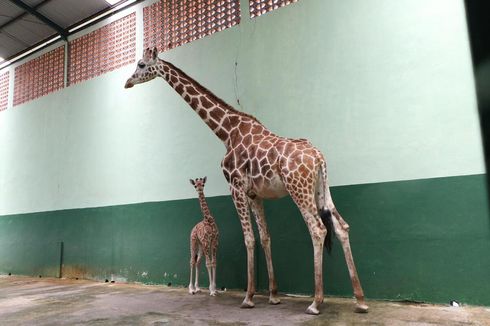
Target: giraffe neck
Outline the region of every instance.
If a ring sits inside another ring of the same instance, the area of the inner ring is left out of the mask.
[[[231,146],[233,129],[243,122],[248,122],[262,126],[265,129],[253,116],[238,111],[216,96],[208,90],[171,63],[159,59],[158,70],[158,74],[167,81],[172,88],[181,96],[200,117],[224,144],[228,148]]]
[[[198,190],[198,197],[202,213],[204,220],[210,221],[214,221],[214,219],[211,214],[205,198],[203,190]]]

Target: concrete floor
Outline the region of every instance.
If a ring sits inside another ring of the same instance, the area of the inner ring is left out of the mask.
[[[490,325],[490,307],[457,307],[423,304],[408,304],[378,301],[368,301],[371,311],[367,314],[357,314],[353,312],[354,305],[352,299],[327,298],[320,316],[311,316],[303,313],[310,302],[311,298],[295,298],[283,296],[281,305],[273,306],[267,304],[267,296],[257,295],[255,301],[256,305],[255,309],[240,309],[239,305],[243,297],[243,292],[228,291],[211,298],[206,292],[190,296],[184,288],[169,288],[165,286],[150,286],[134,284],[100,283],[84,280],[44,279],[13,276],[0,276],[0,325],[217,325],[401,325]]]

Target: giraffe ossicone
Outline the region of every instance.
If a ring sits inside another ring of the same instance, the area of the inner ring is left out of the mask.
[[[236,110],[172,64],[159,58],[157,49],[147,48],[134,73],[126,82],[126,88],[151,80],[158,76],[163,78],[191,107],[223,143],[226,149],[226,153],[221,163],[222,170],[229,185],[232,198],[240,220],[247,252],[247,293],[241,307],[250,308],[254,306],[253,297],[255,293],[254,256],[255,239],[250,214],[250,209],[255,218],[266,260],[269,280],[269,303],[276,304],[280,302],[277,293],[277,286],[273,268],[270,239],[262,203],[263,199],[272,199],[290,195],[300,211],[309,230],[314,250],[314,265],[315,295],[313,303],[307,308],[306,313],[319,314],[319,306],[324,300],[322,266],[324,245],[330,246],[333,231],[341,243],[357,302],[355,312],[367,312],[368,308],[364,300],[364,294],[359,280],[351,251],[348,231],[349,227],[336,209],[330,193],[327,177],[326,161],[322,153],[306,139],[291,139],[276,135],[269,130],[253,116]]]
[[[219,231],[214,219],[209,210],[204,194],[204,189],[206,177],[202,178],[190,179],[190,183],[194,186],[197,192],[201,210],[203,216],[203,220],[194,226],[190,235],[190,282],[188,287],[190,295],[200,292],[199,283],[199,269],[202,256],[204,254],[208,271],[209,285],[210,296],[214,296],[217,294],[216,283],[216,256],[219,238]],[[193,281],[193,273],[195,276]]]

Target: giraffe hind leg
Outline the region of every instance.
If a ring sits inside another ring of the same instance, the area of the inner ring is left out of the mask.
[[[319,315],[319,306],[324,302],[323,277],[323,250],[325,238],[327,234],[327,229],[320,217],[318,207],[315,198],[315,191],[311,188],[305,188],[298,185],[299,177],[291,177],[286,184],[286,187],[291,196],[291,197],[299,209],[309,230],[313,246],[314,266],[315,293],[314,300],[311,305],[307,308],[306,313],[313,315]]]
[[[335,208],[333,211],[333,216],[332,220],[334,227],[335,232],[337,237],[341,243],[349,272],[355,297],[357,301],[356,305],[355,312],[362,313],[368,312],[368,307],[365,302],[364,298],[364,294],[361,285],[354,262],[351,250],[349,238],[349,228],[348,224],[344,221]]]
[[[327,229],[323,224],[319,216],[314,212],[303,209],[300,209],[310,232],[313,245],[314,255],[314,268],[315,290],[314,302],[307,308],[306,314],[319,315],[319,306],[324,302],[323,281],[323,274],[322,270],[323,264],[323,253],[324,241],[327,233]]]
[[[333,243],[332,240],[332,235],[334,228],[333,226],[332,215],[331,211],[328,209],[321,209],[319,213],[321,219],[327,230],[327,233],[324,244],[326,249],[329,254],[331,253]]]

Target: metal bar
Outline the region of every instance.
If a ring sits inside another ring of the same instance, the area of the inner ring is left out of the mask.
[[[32,7],[31,7],[20,0],[10,0],[12,3],[25,10],[42,21],[50,27],[57,31],[57,32],[61,37],[62,39],[67,40],[68,34],[68,32],[63,28],[48,18],[37,11]]]
[[[59,269],[58,278],[62,278],[63,277],[63,273],[64,255],[64,242],[62,241],[60,242],[59,243],[60,252]]]

